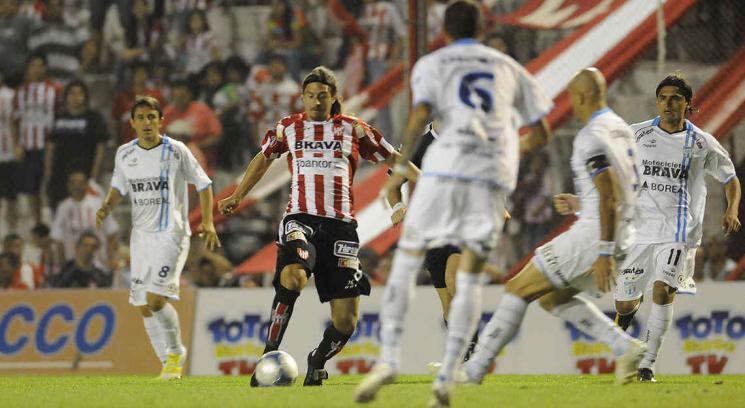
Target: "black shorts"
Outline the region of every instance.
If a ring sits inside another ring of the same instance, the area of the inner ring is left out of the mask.
[[[44,150],[28,150],[24,152],[24,158],[20,164],[19,185],[19,192],[27,194],[36,195],[40,193],[44,170]]]
[[[0,162],[0,199],[5,199],[14,200],[17,195],[17,179],[18,173],[17,166],[17,162],[13,161],[8,162]]]
[[[425,255],[425,267],[430,274],[434,288],[446,288],[445,274],[446,272],[447,261],[450,256],[454,254],[460,254],[461,252],[460,248],[452,245],[448,245],[441,247],[428,250]]]
[[[280,275],[283,268],[291,264],[302,264],[308,277],[315,274],[315,283],[319,298],[322,303],[333,299],[354,298],[361,294],[370,295],[370,284],[367,276],[360,271],[358,258],[359,240],[355,225],[342,221],[329,218],[304,214],[293,214],[285,217],[280,225],[280,232],[275,275],[273,283],[276,288],[280,283]]]

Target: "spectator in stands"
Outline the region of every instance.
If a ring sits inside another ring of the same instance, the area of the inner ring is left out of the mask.
[[[27,41],[35,22],[27,17],[19,13],[19,6],[20,0],[0,0],[0,56],[0,74],[6,82],[12,85],[16,85],[22,82],[24,73],[24,69],[28,53]]]
[[[221,52],[220,48],[215,41],[209,26],[205,12],[199,9],[192,9],[187,16],[185,30],[187,34],[184,39],[180,56],[183,60],[184,71],[188,74],[199,74],[205,66],[211,62],[221,60]]]
[[[32,31],[28,39],[28,47],[31,52],[38,52],[44,54],[48,60],[48,73],[51,78],[62,83],[70,81],[78,72],[80,68],[80,51],[83,44],[88,38],[89,34],[85,26],[75,26],[69,25],[64,21],[63,8],[64,0],[48,0],[45,5],[43,23]]]
[[[45,224],[36,224],[31,231],[31,242],[29,247],[24,252],[24,261],[34,265],[38,265],[42,273],[44,283],[50,282],[53,276],[58,274],[64,262],[55,249],[54,241],[50,237],[51,229]]]
[[[530,156],[528,173],[519,182],[519,191],[516,195],[520,197],[523,210],[522,216],[523,226],[523,253],[528,253],[533,250],[540,241],[545,238],[551,229],[553,217],[552,200],[553,195],[551,179],[546,173],[549,163],[549,156],[542,152]]]
[[[268,54],[273,53],[278,53],[285,57],[287,66],[290,74],[296,80],[299,78],[301,69],[301,48],[303,44],[304,35],[308,32],[306,20],[305,16],[302,10],[293,6],[291,0],[271,0],[271,10],[267,27],[266,45],[265,50]]]
[[[152,86],[148,80],[150,76],[150,67],[148,63],[142,62],[136,62],[131,67],[131,86],[118,92],[115,98],[111,113],[111,118],[115,124],[116,138],[118,144],[123,144],[135,139],[136,136],[130,124],[130,110],[137,96],[151,96],[158,100],[161,106],[165,106],[165,99],[161,91],[157,88]]]
[[[57,105],[57,100],[59,92],[59,85],[47,78],[46,71],[47,60],[43,54],[33,53],[28,58],[25,75],[25,82],[17,91],[15,109],[18,122],[18,138],[22,147],[19,183],[19,192],[28,195],[33,217],[36,223],[41,222],[41,202],[40,198],[45,162],[45,152],[47,139],[53,127]]]
[[[103,198],[87,193],[88,178],[83,171],[75,171],[68,176],[67,189],[69,197],[62,201],[56,211],[51,231],[51,237],[58,245],[58,258],[67,261],[71,260],[75,257],[76,251],[75,245],[80,237],[92,231],[96,231],[96,212],[101,206]],[[113,217],[108,217],[104,222],[102,228],[96,232],[99,242],[98,251],[94,260],[96,266],[107,271],[112,270],[116,260],[116,254],[118,250],[118,225]]]
[[[67,184],[69,175],[75,170],[89,175],[92,180],[98,181],[101,173],[105,144],[109,138],[107,127],[102,115],[91,109],[88,103],[89,98],[88,87],[82,82],[77,80],[69,83],[63,93],[64,108],[62,113],[56,117],[49,141],[46,147],[45,179],[47,183],[49,204],[54,210],[62,199],[66,198],[68,191]]]
[[[18,263],[13,263],[15,266],[13,279],[14,283],[20,285],[13,287],[33,289],[40,287],[43,282],[43,272],[40,267],[24,260],[24,243],[22,238],[16,234],[7,234],[3,240],[3,252],[11,253],[18,259]]]
[[[111,275],[96,267],[94,263],[95,254],[99,249],[100,245],[100,241],[94,232],[86,232],[81,235],[77,242],[75,249],[75,255],[74,259],[67,262],[58,276],[54,283],[54,287],[71,288],[102,287],[111,287]]]
[[[208,164],[207,168],[212,169],[214,165],[215,151],[222,134],[222,127],[216,115],[206,104],[194,100],[195,92],[190,83],[185,80],[179,80],[172,83],[172,104],[164,109],[164,126],[168,134],[186,141],[195,156],[204,156]],[[202,154],[196,150],[203,152]]]
[[[268,69],[270,74],[269,80],[260,84],[251,92],[249,109],[251,120],[256,126],[254,134],[261,140],[267,130],[273,128],[278,121],[286,116],[303,110],[300,85],[287,73],[287,66],[285,58],[278,54],[273,54],[269,59]]]
[[[3,289],[29,289],[18,277],[17,272],[21,264],[20,259],[16,254],[5,251],[0,254],[0,288]]]
[[[150,82],[152,83],[151,87],[158,90],[162,95],[165,101],[171,101],[171,83],[170,74],[172,70],[172,63],[168,60],[162,59],[154,62],[151,67],[151,78]],[[160,105],[165,107],[165,104]]]
[[[704,260],[702,270],[702,276],[704,280],[717,281],[724,281],[727,277],[736,267],[737,263],[726,255],[726,245],[723,239],[716,236],[705,244],[704,255]]]
[[[200,86],[201,90],[199,100],[203,102],[212,109],[215,110],[215,96],[222,88],[225,81],[225,73],[223,64],[218,61],[214,61],[205,65],[199,76],[200,78]]]
[[[20,148],[15,139],[14,120],[15,110],[14,112],[15,91],[11,88],[0,77],[0,209],[5,202],[6,226],[10,231],[15,231],[17,223],[17,194],[18,158],[20,154]]]
[[[366,84],[370,85],[382,77],[401,58],[403,41],[406,35],[406,27],[403,19],[397,7],[390,0],[364,0],[365,4],[360,24],[367,34]],[[378,110],[376,117],[371,123],[386,137],[394,141],[393,128],[389,107],[386,106]]]
[[[244,158],[253,154],[258,150],[258,141],[254,134],[246,115],[246,108],[248,104],[248,93],[243,86],[249,71],[249,67],[241,57],[234,56],[225,61],[225,83],[212,99],[215,112],[218,116],[223,128],[223,136],[217,147],[217,164],[221,169],[230,170],[243,165]]]

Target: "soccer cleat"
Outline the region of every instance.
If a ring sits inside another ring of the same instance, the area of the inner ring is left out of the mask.
[[[355,395],[355,401],[359,403],[366,403],[372,401],[375,397],[377,392],[385,385],[393,383],[395,379],[395,373],[389,364],[383,363],[378,363],[373,368],[364,378],[362,382],[357,387]]]
[[[451,392],[453,388],[453,384],[450,382],[445,382],[439,378],[433,383],[432,390],[432,396],[428,404],[428,408],[433,408],[450,407],[450,400]]]
[[[159,378],[165,380],[180,379],[182,376],[183,367],[187,357],[187,350],[184,346],[181,354],[168,354],[165,364],[162,369],[161,374]]]
[[[632,339],[627,351],[616,359],[616,366],[615,371],[616,379],[615,381],[616,385],[624,385],[630,383],[633,379],[646,349],[646,344],[636,339]]]
[[[652,370],[648,368],[640,368],[638,371],[637,376],[637,380],[641,382],[653,382],[651,383],[657,382],[657,381]]]
[[[328,379],[328,374],[326,370],[322,368],[319,369],[314,367],[311,360],[313,353],[312,351],[308,356],[307,363],[308,361],[308,369],[304,381],[303,386],[321,386],[323,380]]]

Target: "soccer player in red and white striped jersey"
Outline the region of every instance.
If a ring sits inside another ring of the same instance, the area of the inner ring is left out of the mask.
[[[23,157],[21,161],[19,192],[29,195],[31,206],[36,223],[41,221],[41,207],[40,196],[44,170],[45,146],[50,133],[53,126],[60,86],[46,77],[46,58],[41,54],[32,54],[27,61],[25,83],[18,88],[16,93],[15,106],[16,118],[18,122],[18,138],[23,150]]]
[[[357,235],[352,188],[353,176],[362,158],[378,164],[400,156],[377,130],[359,119],[341,114],[341,105],[337,98],[338,85],[333,73],[325,67],[317,67],[303,80],[302,93],[305,113],[287,116],[266,133],[261,150],[250,163],[241,182],[233,194],[219,203],[219,209],[224,214],[230,214],[248,192],[260,180],[274,160],[287,153],[287,161],[292,177],[289,202],[279,230],[277,263],[274,284],[276,290],[265,352],[277,350],[291,316],[295,301],[311,275],[315,275],[316,288],[321,302],[330,301],[332,323],[326,330],[320,345],[308,355],[308,372],[303,385],[321,385],[327,374],[323,368],[326,362],[340,351],[354,332],[358,316],[360,294],[369,294],[370,286],[366,276],[360,271],[358,258],[359,240]],[[407,169],[416,172],[416,168],[409,163]],[[258,385],[252,377],[251,386]]]

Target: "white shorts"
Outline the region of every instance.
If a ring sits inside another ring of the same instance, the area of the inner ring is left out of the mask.
[[[678,293],[695,294],[696,288],[693,277],[696,248],[687,248],[684,243],[667,243],[663,244],[636,244],[631,246],[626,257],[620,266],[614,298],[620,301],[638,300],[648,288],[656,281],[661,281],[674,288],[678,289]]]
[[[485,256],[495,247],[504,224],[504,210],[507,193],[485,183],[425,176],[419,179],[405,218],[402,236],[398,246],[407,249],[416,249],[434,248],[450,245],[469,248],[480,255]]]
[[[559,235],[549,242],[536,249],[533,260],[534,264],[556,288],[561,289],[572,287],[594,296],[599,296],[603,294],[598,290],[594,276],[588,273],[590,268],[598,257],[599,249],[600,225],[599,220],[580,220],[571,225],[570,229]]]
[[[161,233],[144,233],[133,230],[131,236],[130,242],[131,286],[129,303],[135,306],[147,305],[146,294],[148,292],[164,296],[168,298],[178,300],[180,276],[189,252],[190,237],[183,234]]]

